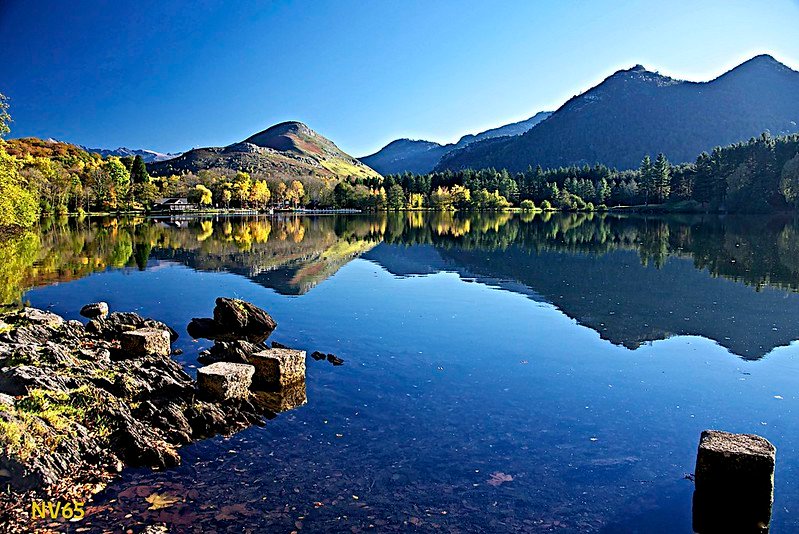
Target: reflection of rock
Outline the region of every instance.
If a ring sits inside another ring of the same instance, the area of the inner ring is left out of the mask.
[[[193,318],[187,329],[193,338],[203,338],[226,341],[243,339],[253,343],[261,343],[266,340],[276,327],[276,323],[267,312],[248,302],[241,300],[221,297],[216,300],[213,319],[203,318]]]
[[[694,531],[698,533],[719,532],[768,533],[773,499],[773,483],[776,449],[768,440],[759,436],[747,434],[736,434],[710,430],[702,432],[697,457],[695,476],[696,489],[694,494],[693,517]]]
[[[282,387],[275,391],[258,391],[254,392],[260,404],[272,412],[279,413],[287,411],[301,406],[307,404],[306,387],[305,380]]]
[[[249,358],[249,363],[255,367],[255,373],[254,382],[257,387],[267,387],[284,386],[305,380],[305,360],[306,352],[302,351],[289,349],[276,349],[272,348],[252,354]]]
[[[250,365],[225,362],[218,362],[199,369],[197,373],[197,382],[200,392],[209,398],[216,400],[243,399],[249,397],[249,389],[255,369]]]

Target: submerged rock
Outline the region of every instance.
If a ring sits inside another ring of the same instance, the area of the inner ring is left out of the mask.
[[[327,357],[327,361],[334,365],[335,366],[339,366],[344,364],[344,360],[340,358],[333,354],[328,354]]]
[[[109,305],[105,302],[99,302],[95,303],[87,304],[81,308],[80,313],[81,316],[91,319],[99,318],[103,318],[107,316],[109,312]]]

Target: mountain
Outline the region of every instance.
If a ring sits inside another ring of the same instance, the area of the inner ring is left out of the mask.
[[[90,148],[83,146],[79,147],[90,153],[95,153],[99,154],[104,158],[109,156],[126,157],[130,157],[141,156],[145,163],[163,161],[177,157],[181,153],[161,153],[144,149],[132,149],[124,147],[120,147],[116,149]]]
[[[377,172],[341,150],[332,142],[302,123],[292,121],[277,124],[242,141],[223,147],[212,147],[192,149],[173,159],[148,164],[149,173],[157,176],[211,169],[229,169],[278,176],[284,178],[297,178],[310,176],[343,178],[348,176],[363,177],[378,177]]]
[[[615,73],[595,87],[569,100],[545,121],[520,136],[490,139],[469,144],[465,148],[445,154],[436,170],[492,167],[520,171],[537,164],[546,167],[601,163],[621,169],[637,167],[644,155],[662,152],[673,162],[693,161],[700,152],[748,139],[765,131],[776,135],[799,132],[799,73],[767,55],[759,55],[709,82],[693,82],[674,79],[648,70],[639,65]]]
[[[431,171],[438,163],[444,155],[478,141],[506,136],[519,136],[551,115],[551,112],[540,112],[528,119],[484,131],[477,134],[469,134],[462,137],[458,142],[445,145],[434,142],[421,140],[401,139],[393,141],[374,154],[360,158],[364,163],[384,174],[399,174],[407,171],[418,174],[423,174]]]

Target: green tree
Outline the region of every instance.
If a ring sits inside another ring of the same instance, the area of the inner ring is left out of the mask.
[[[648,205],[650,197],[655,195],[655,178],[654,171],[650,156],[646,155],[643,159],[639,168],[639,186],[644,195],[644,203]]]
[[[131,182],[135,184],[146,183],[150,182],[150,177],[147,171],[145,163],[140,155],[136,155],[132,163],[130,171],[130,176]]]
[[[793,204],[795,207],[799,207],[799,154],[786,162],[783,167],[781,172],[780,187],[780,191],[784,198],[789,204]]]
[[[659,153],[652,169],[653,179],[653,190],[656,197],[661,203],[669,198],[671,187],[671,166],[663,153]]]
[[[401,186],[396,183],[390,187],[387,192],[387,206],[389,210],[400,210],[404,208],[406,203],[405,198],[404,192]]]

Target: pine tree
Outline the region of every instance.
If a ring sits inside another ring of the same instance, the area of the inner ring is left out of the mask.
[[[648,204],[650,195],[654,193],[654,177],[653,168],[650,156],[646,155],[642,161],[639,170],[640,179],[639,180],[639,187],[644,196],[644,201],[647,206]]]
[[[671,166],[663,153],[659,153],[657,157],[654,166],[652,170],[654,178],[654,192],[657,199],[662,202],[669,198],[671,187]]]
[[[137,155],[133,160],[130,170],[131,180],[134,184],[143,183],[147,183],[150,181],[150,177],[147,171],[146,166],[141,156]]]

